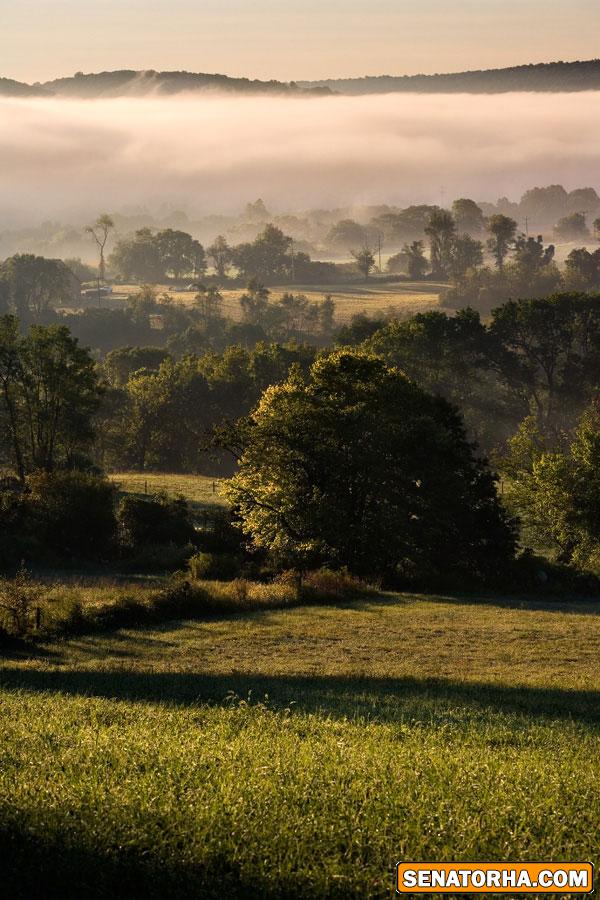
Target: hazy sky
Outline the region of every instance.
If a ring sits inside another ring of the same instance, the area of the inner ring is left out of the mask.
[[[600,0],[375,0],[0,0],[0,75],[33,82],[74,72],[121,68],[182,69],[243,75],[261,78],[295,79],[367,74],[455,71],[558,59],[596,58],[600,28]]]

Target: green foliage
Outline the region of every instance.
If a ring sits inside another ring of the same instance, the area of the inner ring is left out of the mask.
[[[451,270],[456,234],[456,224],[452,216],[446,209],[436,209],[431,215],[424,232],[428,236],[430,245],[430,263],[433,277],[438,278],[448,276]]]
[[[151,546],[173,544],[177,546],[184,546],[194,541],[195,533],[187,501],[183,498],[173,498],[161,493],[146,497],[130,494],[123,495],[120,502],[117,515],[122,544],[134,551]]]
[[[116,522],[114,510],[115,486],[102,476],[77,471],[63,471],[51,473],[39,472],[29,477],[27,485],[29,492],[26,498],[32,522],[31,526],[38,546],[38,556],[51,561],[96,560],[109,558],[114,553],[116,537]]]
[[[490,235],[488,242],[488,247],[494,256],[497,268],[502,269],[507,255],[516,235],[517,229],[517,223],[509,217],[502,214],[497,214],[490,217],[487,224],[487,229]]]
[[[525,421],[510,445],[510,451],[503,468],[512,479],[511,501],[529,531],[541,544],[553,547],[560,562],[573,564],[579,568],[592,570],[599,574],[598,561],[600,556],[600,412],[597,403],[591,406],[583,416],[573,440],[565,451],[548,449],[531,419]]]
[[[580,402],[588,402],[597,385],[600,360],[600,296],[564,293],[547,297],[508,302],[494,311],[490,331],[507,352],[505,373],[528,397],[543,429],[551,431],[569,420],[569,406],[577,415],[581,410]]]
[[[351,219],[344,219],[337,222],[329,231],[325,238],[325,243],[347,253],[352,249],[363,246],[368,238],[368,232],[362,225]]]
[[[556,237],[563,240],[570,241],[585,239],[591,237],[587,225],[585,213],[575,212],[561,218],[556,224],[554,230]]]
[[[375,257],[371,248],[366,246],[357,251],[352,251],[351,254],[355,261],[357,269],[363,276],[367,280],[375,265]]]
[[[502,350],[474,310],[464,309],[451,318],[438,310],[418,315],[406,320],[393,320],[376,332],[366,346],[390,365],[397,367],[424,389],[442,396],[459,407],[469,428],[469,432],[483,447],[492,447],[512,433],[515,421],[522,417],[527,408],[505,380],[499,377],[500,364],[504,361]]]
[[[485,222],[482,210],[472,199],[460,198],[453,202],[452,207],[452,214],[457,226],[457,231],[461,234],[466,234],[476,238],[481,235],[485,228]]]
[[[292,257],[290,251],[292,244],[292,239],[284,234],[282,230],[269,223],[253,242],[239,245],[234,249],[234,262],[242,278],[251,280],[256,279],[263,283],[268,283],[274,280],[281,279],[287,280],[291,271]]]
[[[188,564],[191,576],[197,580],[209,579],[210,580],[227,581],[232,579],[239,573],[240,567],[239,561],[234,555],[221,553],[200,552],[191,557]]]
[[[13,578],[0,578],[0,616],[8,627],[9,632],[18,637],[24,637],[32,631],[35,625],[36,610],[40,609],[41,604],[48,591],[47,587],[33,581],[27,569],[22,565]]]
[[[571,251],[565,262],[565,281],[568,287],[579,291],[592,290],[598,290],[600,286],[600,248],[592,252],[583,247]]]
[[[0,283],[5,289],[6,312],[11,312],[25,322],[38,322],[45,317],[51,309],[61,304],[71,302],[72,290],[70,279],[70,271],[63,261],[48,259],[30,254],[17,254],[4,261],[0,266]]]
[[[513,552],[513,534],[498,505],[493,479],[483,462],[474,458],[457,412],[444,401],[427,395],[397,370],[388,368],[381,360],[366,354],[340,350],[313,363],[308,380],[295,370],[282,385],[268,389],[250,419],[238,471],[225,490],[256,546],[263,547],[280,559],[306,567],[321,562],[348,567],[353,572],[431,580],[454,571],[466,578],[491,577],[505,567]]]
[[[179,279],[187,275],[195,278],[203,275],[207,267],[205,251],[201,244],[185,232],[168,228],[155,233],[149,228],[142,228],[135,232],[134,237],[119,239],[110,258],[110,266],[123,278],[152,283],[163,281],[168,277]]]
[[[5,416],[14,465],[22,482],[27,473],[40,469],[51,471],[58,466],[70,465],[91,442],[93,436],[92,415],[98,407],[102,391],[92,358],[71,336],[67,328],[59,325],[43,326],[33,325],[26,337],[19,336],[17,321],[11,316],[0,318],[0,363],[1,409]]]

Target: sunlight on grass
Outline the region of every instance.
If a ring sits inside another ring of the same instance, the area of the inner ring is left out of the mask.
[[[255,612],[75,638],[46,646],[41,654],[7,659],[1,673],[0,849],[11,853],[11,871],[19,871],[14,896],[26,896],[36,879],[74,889],[61,896],[117,896],[134,883],[133,897],[385,897],[391,894],[393,864],[399,859],[591,859],[596,857],[598,828],[597,784],[600,777],[600,675],[597,664],[600,618],[596,604],[560,602],[481,601],[386,595],[341,604]]]

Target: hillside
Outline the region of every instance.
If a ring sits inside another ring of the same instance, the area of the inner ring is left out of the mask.
[[[215,74],[195,73],[185,71],[123,70],[84,74],[80,72],[72,76],[60,78],[41,84],[31,85],[0,77],[0,96],[62,96],[92,99],[102,97],[172,95],[184,92],[214,90],[253,94],[277,94],[294,95],[335,93],[349,95],[403,92],[430,93],[499,93],[512,91],[555,92],[569,92],[600,89],[600,58],[588,61],[560,62],[522,65],[510,68],[431,75],[375,76],[314,81],[284,82],[273,80],[266,81]]]
[[[158,95],[171,95],[187,91],[212,90],[229,91],[238,93],[302,94],[310,93],[323,94],[331,93],[328,88],[319,86],[302,88],[293,83],[286,83],[273,80],[265,81],[237,78],[216,74],[193,73],[182,71],[158,72],[154,70],[138,71],[132,69],[88,74],[78,73],[71,77],[60,78],[32,87],[12,81],[14,95],[40,94],[91,99],[105,97]],[[2,89],[0,80],[0,92],[5,93]]]
[[[49,93],[39,86],[31,86],[27,84],[16,81],[12,79],[0,77],[0,96],[12,97],[42,96]]]
[[[444,74],[401,76],[382,76],[298,82],[301,87],[325,87],[335,92],[352,95],[401,92],[444,93],[499,93],[512,91],[557,92],[567,92],[600,89],[600,58],[588,61],[562,62],[523,65],[509,68]]]

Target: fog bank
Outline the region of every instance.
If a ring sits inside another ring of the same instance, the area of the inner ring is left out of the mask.
[[[568,188],[585,185],[600,186],[600,92],[576,94],[410,95],[317,98],[245,97],[215,95],[86,101],[55,99],[0,99],[0,185],[4,221],[0,229],[13,221],[40,222],[43,218],[85,216],[134,204],[153,208],[166,201],[194,214],[236,210],[259,195],[274,210],[370,203],[400,204],[440,202],[442,185],[447,201],[459,195],[492,201],[505,194],[514,199],[530,186],[561,182]]]

